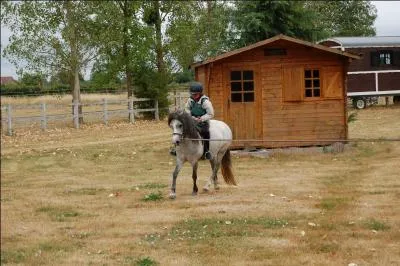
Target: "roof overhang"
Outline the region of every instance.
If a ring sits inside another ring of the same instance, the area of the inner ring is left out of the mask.
[[[194,63],[190,65],[190,68],[196,68],[200,66],[215,62],[247,51],[281,40],[285,40],[289,42],[296,43],[302,45],[331,53],[350,58],[355,59],[360,59],[361,57],[357,55],[342,51],[324,46],[325,45],[316,44],[291,37],[281,34],[271,38],[252,44],[248,46],[244,47],[228,52],[222,54],[205,60],[203,61]]]
[[[371,37],[334,37],[322,40],[317,43],[324,43],[329,42],[336,43],[336,46],[331,46],[331,48],[342,48],[342,50],[345,48],[383,48],[400,47],[400,36],[375,36]]]

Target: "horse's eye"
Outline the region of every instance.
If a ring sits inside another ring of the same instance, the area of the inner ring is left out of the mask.
[[[184,126],[180,124],[179,126],[178,124],[178,128],[182,128]]]

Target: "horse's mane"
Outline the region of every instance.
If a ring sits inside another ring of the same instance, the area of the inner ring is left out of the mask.
[[[196,127],[196,124],[193,118],[187,112],[178,110],[169,114],[168,119],[168,126],[171,122],[171,121],[175,119],[179,121],[183,124],[183,134],[184,134],[186,138],[192,138],[194,139],[199,138],[199,134]]]

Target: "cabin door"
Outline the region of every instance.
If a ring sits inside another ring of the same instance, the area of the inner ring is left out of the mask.
[[[227,106],[225,114],[225,121],[227,121],[233,132],[233,139],[243,143],[239,146],[249,146],[254,145],[249,142],[242,142],[238,140],[248,140],[261,139],[262,137],[261,90],[259,79],[259,64],[251,64],[253,65],[229,66],[225,67],[225,99],[227,99]]]

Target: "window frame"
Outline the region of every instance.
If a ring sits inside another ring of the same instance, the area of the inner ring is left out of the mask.
[[[229,93],[230,101],[233,103],[252,103],[256,102],[255,87],[255,71],[252,69],[230,69],[229,74],[229,86],[230,84],[229,91],[230,95]],[[235,72],[240,72],[240,79],[232,79],[232,73]],[[232,84],[235,83],[240,83],[240,90],[232,90]],[[249,83],[251,82],[252,84],[252,90],[245,90],[245,83]],[[251,72],[252,78],[253,79],[245,79],[245,72]],[[245,98],[245,94],[252,95],[252,100],[250,101],[246,101]],[[241,100],[239,101],[233,99],[231,95],[240,95]]]
[[[393,50],[377,50],[379,51],[375,51],[371,52],[371,58],[370,65],[373,67],[382,67],[393,66],[394,64],[394,54]],[[388,58],[390,62],[389,63],[385,63],[385,62]],[[383,54],[383,59],[382,57]]]
[[[323,99],[322,88],[323,81],[322,80],[322,72],[320,67],[304,67],[303,70],[303,81],[302,79],[303,85],[303,96],[302,94],[303,101],[306,101],[319,100]],[[306,71],[310,71],[311,72],[311,76],[310,77],[306,77]],[[307,81],[311,81],[311,87],[306,87],[306,83]],[[308,91],[306,90],[311,90],[312,96],[307,96],[306,92]],[[313,96],[316,94],[314,94],[316,90],[319,90],[319,96]],[[319,86],[314,86],[314,81],[318,81],[319,82]],[[318,71],[318,77],[314,77],[314,71]],[[319,89],[314,89],[317,88]]]

